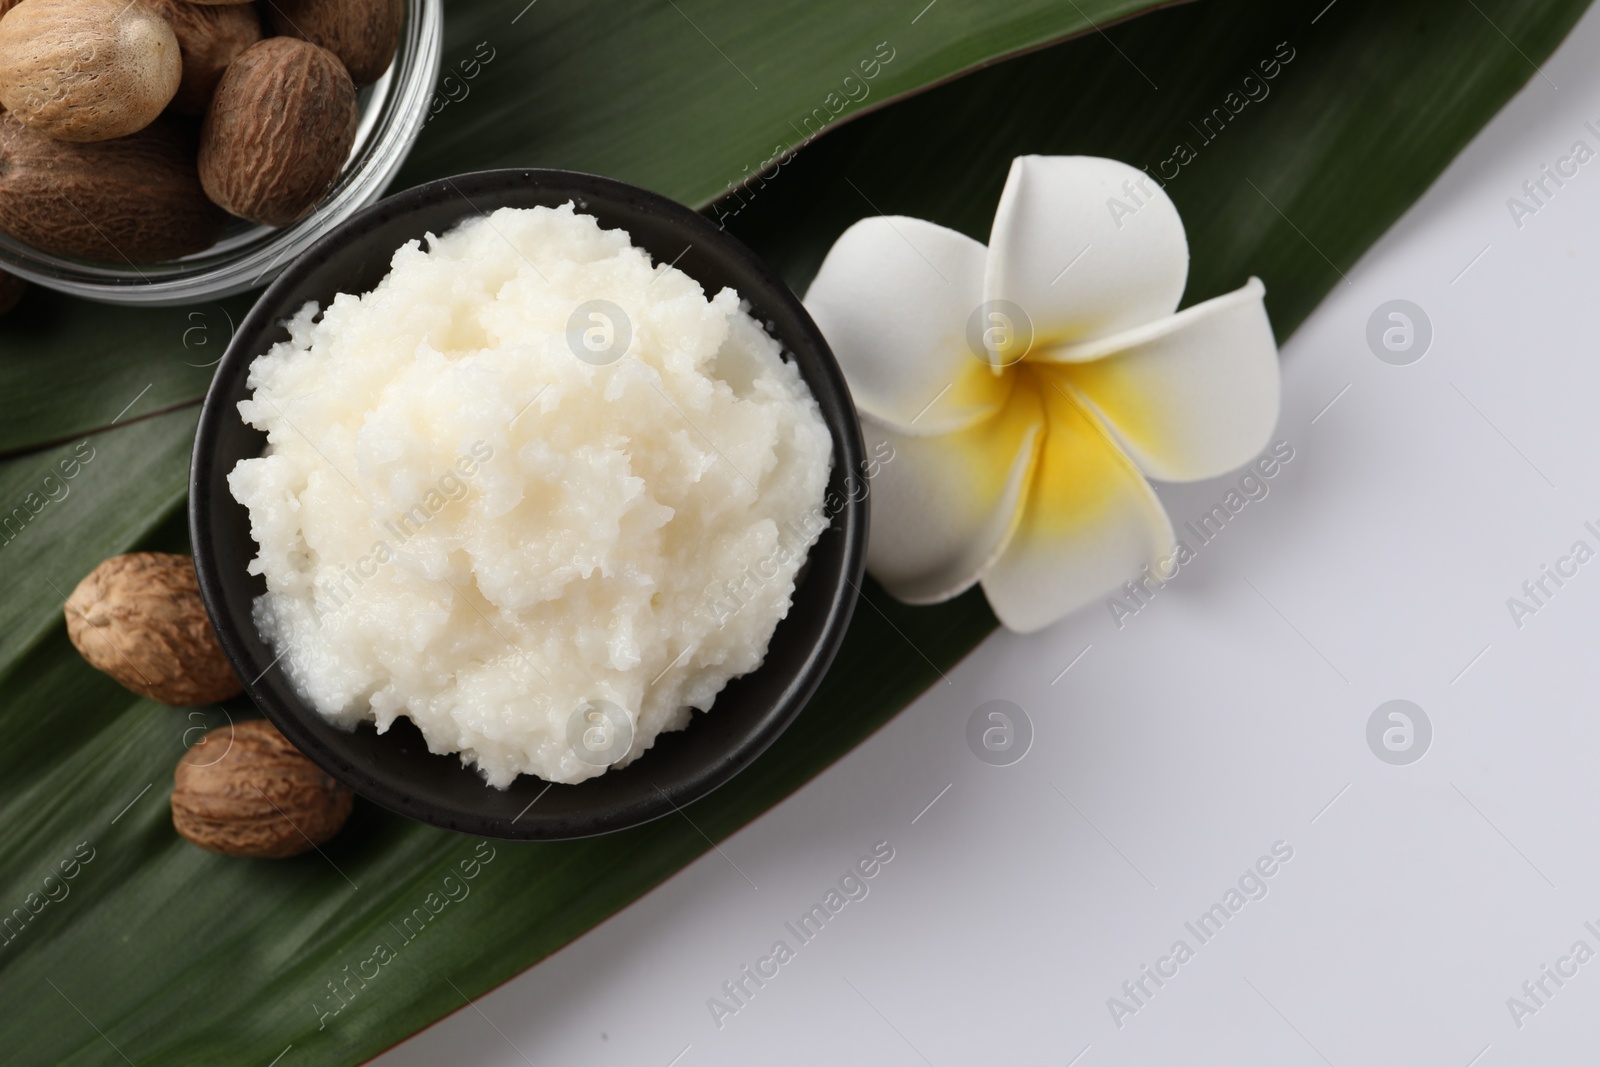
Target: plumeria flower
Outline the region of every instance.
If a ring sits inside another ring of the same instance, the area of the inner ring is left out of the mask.
[[[1176,312],[1187,281],[1187,237],[1175,206],[1148,174],[1100,157],[1015,158],[986,245],[922,219],[880,216],[855,223],[833,246],[804,300],[843,367],[870,441],[889,440],[895,452],[875,478],[868,569],[894,596],[914,604],[944,601],[980,582],[1000,622],[1016,632],[1037,630],[1133,580],[1170,578],[1175,568],[1173,527],[1147,478],[1179,482],[1215,477],[1247,462],[1263,448],[1278,418],[1280,391],[1277,351],[1258,278],[1227,295]]]

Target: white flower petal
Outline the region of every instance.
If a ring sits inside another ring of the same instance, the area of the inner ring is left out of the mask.
[[[993,224],[984,293],[986,301],[1008,301],[1020,307],[1032,322],[1035,344],[1087,341],[1120,332],[1167,315],[1176,309],[1186,282],[1189,246],[1177,210],[1153,177],[1119,162],[1103,158],[1024,156],[1014,160]]]
[[[965,430],[941,436],[909,436],[884,427],[868,416],[862,420],[869,451],[886,438],[895,451],[870,484],[871,528],[867,560],[870,573],[894,596],[909,603],[934,603],[954,597],[971,586],[1002,550],[1015,527],[1043,432],[1043,412],[1034,389],[1017,389],[998,415]]]
[[[1141,579],[1146,565],[1154,572],[1175,543],[1171,524],[1149,484],[1109,437],[1067,379],[1055,367],[1027,365],[1024,373],[1037,383],[1046,411],[1047,429],[1022,517],[1004,550],[982,578],[983,589],[996,615],[1007,628],[1021,633],[1037,630],[1116,591],[1124,582]]]
[[[966,342],[968,321],[980,302],[987,252],[982,244],[945,227],[914,218],[879,216],[858,221],[835,242],[806,294],[805,303],[842,367],[859,410],[910,435],[940,434],[970,425],[997,412],[1009,390]]]
[[[1056,363],[1107,421],[1120,445],[1147,476],[1167,481],[1189,481],[1214,477],[1246,463],[1265,446],[1277,422],[1281,402],[1280,373],[1276,342],[1262,299],[1265,287],[1254,277],[1244,287],[1141,328],[1095,342],[1036,355]]]

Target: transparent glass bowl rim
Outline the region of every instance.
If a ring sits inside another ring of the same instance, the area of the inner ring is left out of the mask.
[[[412,149],[427,119],[441,64],[443,33],[443,0],[406,0],[407,18],[395,60],[384,76],[361,93],[362,110],[353,152],[334,188],[310,216],[282,230],[257,225],[231,232],[208,250],[174,261],[148,265],[94,263],[46,253],[0,233],[0,269],[50,289],[101,302],[158,307],[183,305],[220,298],[264,286],[326,232],[383,195]]]

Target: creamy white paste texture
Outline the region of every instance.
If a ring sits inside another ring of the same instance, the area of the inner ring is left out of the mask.
[[[794,367],[729,288],[707,299],[699,284],[568,206],[501,210],[395,252],[389,274],[372,292],[302,309],[290,323],[290,338],[253,362],[240,413],[270,440],[263,456],[239,462],[228,478],[234,498],[247,507],[268,592],[255,603],[256,622],[298,690],[323,716],[346,727],[371,718],[382,732],[400,715],[415,721],[435,753],[456,753],[498,788],[524,773],[567,784],[602,774],[616,735],[626,747],[619,767],[711,705],[728,680],[760,666],[775,626],[789,609],[796,571],[821,530],[832,443],[818,408]],[[632,331],[626,355],[604,366],[576,356],[567,332],[575,307],[598,298],[624,309]],[[629,722],[577,752],[571,717],[601,700],[623,710]]]

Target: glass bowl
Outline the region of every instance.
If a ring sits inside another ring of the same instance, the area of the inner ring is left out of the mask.
[[[382,195],[412,148],[426,120],[441,61],[443,25],[442,0],[405,0],[406,19],[395,61],[382,78],[359,93],[360,118],[357,135],[349,160],[332,190],[310,216],[285,228],[272,228],[234,219],[219,241],[207,250],[177,260],[134,266],[89,261],[43,252],[0,233],[0,268],[45,287],[97,301],[144,306],[184,305],[234,294],[265,285],[325,233]]]

